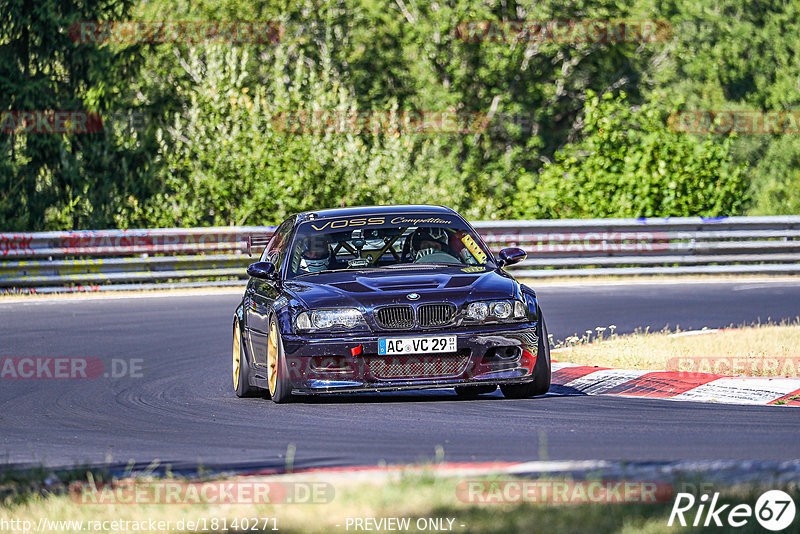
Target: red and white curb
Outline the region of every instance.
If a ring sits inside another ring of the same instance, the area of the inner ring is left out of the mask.
[[[553,371],[551,393],[562,394],[611,395],[725,403],[732,404],[775,404],[800,406],[800,378],[734,377],[716,374],[675,371],[656,371],[622,370],[559,362],[552,362]]]

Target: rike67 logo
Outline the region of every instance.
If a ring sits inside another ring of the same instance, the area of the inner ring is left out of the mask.
[[[747,504],[739,504],[734,506],[730,504],[718,505],[719,493],[714,493],[712,497],[704,493],[697,499],[692,493],[678,493],[668,521],[668,526],[673,526],[677,520],[677,525],[683,526],[704,527],[714,526],[721,527],[725,524],[732,527],[742,527],[748,524],[754,516],[758,523],[765,529],[772,531],[780,531],[788,528],[794,522],[796,511],[795,504],[791,496],[781,490],[771,490],[762,494],[757,500],[754,508]]]

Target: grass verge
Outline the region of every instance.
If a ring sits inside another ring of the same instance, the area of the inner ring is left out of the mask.
[[[580,336],[576,334],[554,345],[553,359],[557,361],[612,368],[647,370],[672,370],[715,373],[736,376],[800,376],[800,318],[791,323],[752,325],[717,330],[712,329],[690,332],[664,330],[660,332],[638,331],[629,335],[618,335],[614,333],[615,326],[599,327]]]
[[[379,484],[374,482],[326,480],[321,472],[316,479],[302,478],[307,483],[329,484],[330,489],[319,502],[302,504],[142,504],[87,504],[79,502],[62,488],[41,489],[46,485],[42,480],[40,487],[28,480],[26,491],[6,500],[0,508],[0,523],[7,531],[22,532],[25,525],[41,525],[42,519],[62,522],[57,529],[54,523],[46,523],[51,531],[70,532],[164,531],[171,532],[273,532],[274,527],[283,532],[298,533],[345,532],[365,529],[354,528],[354,519],[371,520],[372,532],[389,532],[398,530],[385,522],[381,528],[380,519],[395,518],[408,521],[406,532],[428,532],[445,530],[462,533],[525,533],[538,532],[579,533],[673,533],[677,527],[667,525],[674,500],[674,492],[683,491],[677,482],[669,485],[670,491],[651,502],[588,502],[586,498],[577,503],[543,504],[539,502],[522,502],[514,497],[491,499],[491,488],[518,483],[523,479],[489,477],[439,478],[424,470],[405,473]],[[765,488],[753,486],[731,486],[712,490],[720,492],[719,504],[746,504],[752,507]],[[478,501],[466,497],[465,483],[481,481],[485,490]],[[721,527],[714,532],[760,532],[756,518],[751,518],[746,528]],[[284,477],[263,479],[252,478],[242,479],[252,484],[262,482],[289,484]],[[783,487],[796,502],[800,502],[800,491],[796,484]],[[680,528],[684,532],[705,532],[707,528]],[[193,529],[188,527],[188,521],[195,521]],[[695,508],[687,519],[694,520]],[[163,480],[147,479],[152,484]]]

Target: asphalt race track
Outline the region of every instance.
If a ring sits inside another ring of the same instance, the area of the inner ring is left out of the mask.
[[[144,466],[156,459],[175,468],[253,469],[285,466],[287,448],[294,445],[294,467],[364,465],[432,460],[440,446],[447,461],[519,461],[540,459],[540,450],[550,459],[595,459],[645,461],[740,459],[780,460],[800,457],[800,412],[792,408],[721,405],[617,397],[571,396],[508,401],[499,394],[475,401],[458,400],[452,391],[308,398],[280,406],[263,399],[237,399],[232,391],[230,374],[231,314],[240,296],[231,294],[83,299],[60,298],[19,303],[0,302],[0,357],[47,356],[81,356],[103,359],[104,369],[113,369],[112,358],[143,366],[136,376],[82,380],[0,379],[0,464],[69,466],[78,463],[123,465],[131,461]],[[543,286],[537,290],[552,333],[557,339],[598,326],[616,325],[619,332],[678,325],[684,329],[793,318],[800,313],[800,281],[730,282],[591,286]]]

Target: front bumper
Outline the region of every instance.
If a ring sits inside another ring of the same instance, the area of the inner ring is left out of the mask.
[[[537,355],[538,340],[534,323],[513,325],[495,325],[491,327],[447,329],[432,331],[390,332],[336,337],[332,335],[321,336],[283,335],[283,342],[287,374],[296,393],[320,393],[425,389],[471,385],[496,385],[532,381]],[[434,336],[438,335],[457,335],[457,352],[441,354],[423,354],[396,356],[378,356],[378,338]]]

